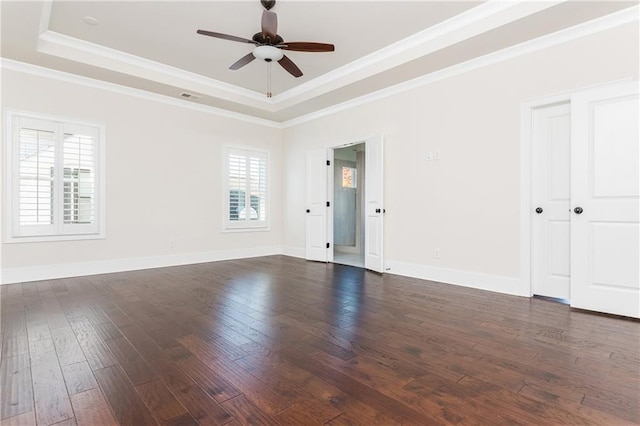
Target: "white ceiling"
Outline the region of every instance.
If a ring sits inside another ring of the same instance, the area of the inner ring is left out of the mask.
[[[335,44],[336,50],[331,53],[285,52],[305,74],[297,80],[276,64],[271,65],[273,99],[266,97],[268,63],[254,61],[238,71],[229,71],[228,66],[252,50],[252,45],[197,35],[195,30],[202,29],[249,38],[260,29],[262,6],[258,0],[212,1],[14,1],[2,0],[1,5],[2,57],[177,98],[185,91],[199,95],[197,103],[276,121],[284,121],[325,108],[521,43],[636,5],[638,1],[515,1],[310,1],[278,0],[272,11],[278,14],[278,33],[287,41],[315,41]],[[89,25],[82,19],[86,16],[97,18],[99,25]]]

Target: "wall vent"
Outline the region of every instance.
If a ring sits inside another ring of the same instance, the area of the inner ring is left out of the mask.
[[[193,94],[186,92],[182,92],[180,95],[181,98],[193,100],[198,100],[202,97],[201,96]]]

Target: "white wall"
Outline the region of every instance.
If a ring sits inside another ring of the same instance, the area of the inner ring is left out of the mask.
[[[395,272],[522,295],[519,288],[520,114],[522,101],[627,77],[638,80],[638,24],[633,23],[435,82],[422,87],[284,129],[284,221],[283,245],[288,253],[303,253],[305,229],[305,152],[311,148],[358,141],[373,133],[383,133],[385,140],[385,264]],[[426,151],[440,151],[440,161],[426,161]],[[434,248],[440,248],[440,260],[432,258]]]
[[[385,259],[393,272],[518,294],[519,262],[519,203],[520,109],[522,101],[622,78],[638,78],[638,23],[612,29],[555,47],[488,66],[282,130],[66,82],[4,70],[2,77],[2,107],[104,123],[107,130],[107,236],[106,240],[39,243],[1,244],[2,281],[44,278],[275,253],[303,255],[305,228],[305,155],[310,148],[360,141],[374,133],[385,134]],[[222,146],[226,144],[267,148],[271,155],[271,229],[265,233],[222,233]],[[440,151],[441,160],[426,162],[426,151]],[[433,249],[440,248],[440,260],[432,259]]]
[[[2,107],[106,124],[106,240],[3,244],[1,262],[4,281],[31,279],[180,263],[267,253],[279,253],[281,242],[281,130],[94,88],[3,69],[2,78]],[[267,149],[270,153],[270,230],[265,232],[222,233],[223,196],[222,147],[226,144]]]

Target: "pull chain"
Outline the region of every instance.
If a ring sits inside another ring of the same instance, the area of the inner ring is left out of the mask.
[[[272,97],[271,78],[271,73],[272,63],[270,62],[268,62],[267,77],[267,92],[266,94],[267,98],[271,98]]]

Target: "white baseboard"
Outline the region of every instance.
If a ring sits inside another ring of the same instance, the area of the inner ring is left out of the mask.
[[[529,297],[528,293],[523,295],[519,278],[485,274],[476,272],[443,268],[396,261],[385,261],[385,273],[389,273],[416,278],[483,290],[513,295]]]
[[[2,270],[0,284],[6,284],[82,276],[183,265],[274,255],[280,254],[298,258],[305,258],[305,248],[281,247],[262,247],[204,252],[133,258],[127,258],[110,260],[19,268],[10,268]],[[442,268],[396,261],[387,261],[385,272],[410,277],[501,293],[529,297],[530,295],[522,293],[519,278],[491,275],[474,272]]]
[[[45,265],[32,267],[14,268],[3,269],[1,273],[0,284],[5,284],[63,278],[146,269],[227,260],[247,258],[282,254],[281,247],[256,247],[241,249],[178,254],[133,258],[128,258],[67,264]]]
[[[281,254],[284,255],[304,259],[306,256],[305,249],[303,248],[289,247],[282,247],[282,249]]]

